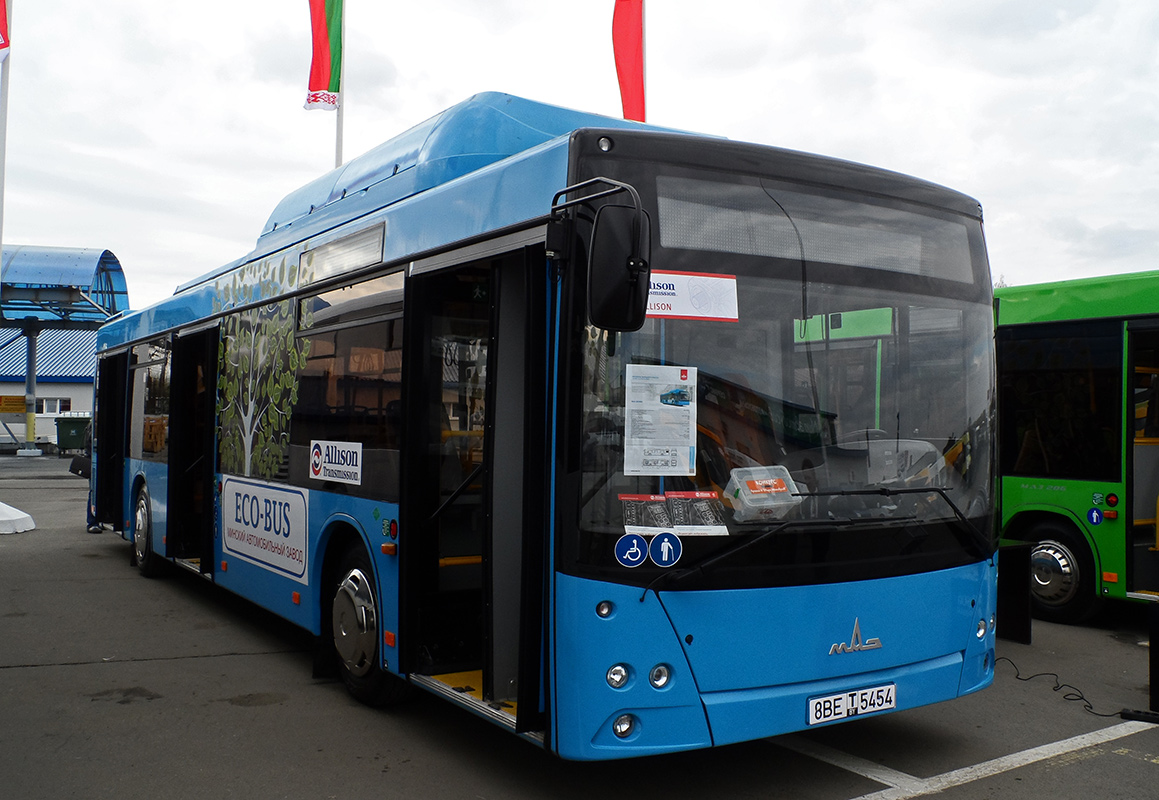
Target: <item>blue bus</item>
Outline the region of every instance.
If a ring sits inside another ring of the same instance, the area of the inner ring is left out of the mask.
[[[996,577],[992,457],[994,359],[991,285],[978,203],[959,193],[895,173],[813,155],[707,137],[557,108],[502,94],[478,94],[284,197],[247,255],[178,288],[171,298],[111,321],[99,332],[92,495],[95,515],[125,536],[143,576],[186,568],[313,633],[319,665],[333,670],[359,700],[380,706],[426,689],[568,760],[612,759],[716,746],[944,701],[984,688],[993,680]]]

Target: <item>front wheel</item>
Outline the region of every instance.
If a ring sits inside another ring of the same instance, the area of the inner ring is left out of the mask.
[[[153,552],[152,545],[151,505],[148,491],[146,485],[142,484],[137,492],[135,505],[133,535],[134,560],[141,575],[152,578],[161,575],[163,568],[162,560]]]
[[[1064,623],[1075,623],[1086,619],[1096,610],[1099,599],[1096,594],[1095,566],[1092,553],[1084,537],[1071,526],[1056,522],[1038,524],[1031,532],[1031,538],[1037,540],[1031,551],[1031,593],[1035,615],[1043,620]]]
[[[378,601],[373,569],[365,552],[359,545],[347,550],[340,559],[331,597],[331,632],[339,673],[349,692],[361,702],[374,706],[386,705],[403,700],[411,689],[400,677],[383,670],[379,647],[382,634],[378,622]]]

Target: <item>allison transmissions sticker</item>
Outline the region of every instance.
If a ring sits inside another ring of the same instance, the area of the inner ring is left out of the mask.
[[[304,490],[231,477],[225,477],[221,497],[222,509],[223,550],[243,559],[260,565],[304,583],[307,582],[307,504]]]
[[[309,475],[311,479],[357,485],[362,485],[362,442],[352,442],[313,440],[311,444],[311,453]]]
[[[655,476],[695,476],[696,438],[697,371],[695,367],[638,365],[626,365],[625,448],[625,474]]]

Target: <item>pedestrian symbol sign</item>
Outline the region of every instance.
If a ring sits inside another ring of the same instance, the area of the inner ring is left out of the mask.
[[[653,538],[649,548],[649,553],[653,562],[658,566],[665,568],[675,565],[682,553],[681,539],[672,532],[664,531]]]

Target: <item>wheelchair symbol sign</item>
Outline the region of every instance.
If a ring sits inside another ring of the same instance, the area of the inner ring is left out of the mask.
[[[633,568],[638,566],[647,560],[649,546],[647,540],[638,534],[628,533],[618,539],[615,546],[615,558],[622,566]]]

